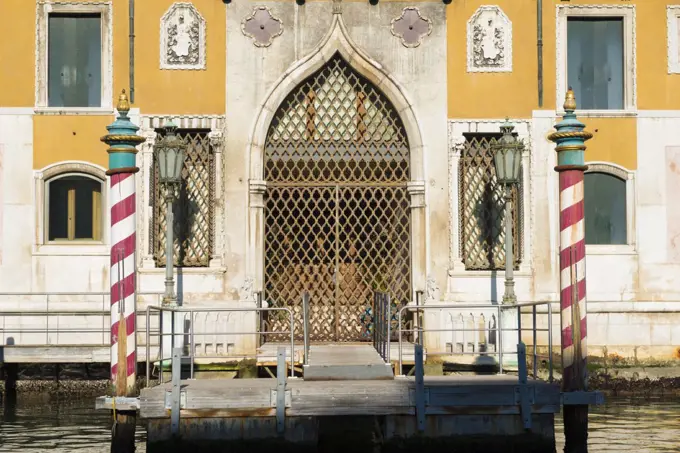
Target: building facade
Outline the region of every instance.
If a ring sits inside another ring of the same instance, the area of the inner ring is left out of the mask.
[[[312,292],[312,339],[322,341],[361,341],[362,316],[374,290],[387,290],[401,306],[418,298],[424,303],[498,303],[503,293],[504,244],[502,191],[496,181],[490,144],[507,116],[525,145],[521,183],[512,193],[516,292],[521,301],[559,301],[559,211],[555,146],[546,138],[563,112],[561,105],[569,85],[574,88],[579,108],[576,113],[594,135],[586,150],[585,205],[589,326],[589,353],[664,360],[680,357],[680,206],[671,200],[680,189],[680,6],[669,0],[592,1],[525,0],[383,1],[246,1],[194,0],[190,2],[3,0],[8,39],[0,43],[0,275],[0,292],[26,295],[1,297],[9,311],[43,306],[42,293],[85,293],[78,296],[53,296],[53,306],[101,306],[103,298],[86,295],[108,292],[110,252],[105,145],[99,141],[114,117],[115,100],[123,88],[130,94],[131,116],[146,139],[137,156],[137,261],[140,308],[154,299],[143,294],[162,291],[165,268],[165,212],[152,149],[168,120],[175,122],[188,145],[181,194],[174,208],[178,293],[185,306],[249,305],[260,294],[270,305],[297,307],[303,290]],[[447,329],[458,321],[446,309],[426,320]],[[441,334],[432,343],[454,351],[456,341]]]

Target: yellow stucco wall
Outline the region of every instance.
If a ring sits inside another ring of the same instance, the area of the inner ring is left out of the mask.
[[[586,126],[587,130],[593,133],[593,138],[586,142],[587,147],[585,155],[585,161],[602,161],[616,163],[630,170],[637,169],[637,121],[635,117],[621,118],[589,118],[579,118]]]
[[[34,162],[34,169],[40,169],[49,164],[67,160],[77,160],[90,162],[108,168],[108,155],[106,151],[107,147],[104,143],[100,142],[100,137],[107,134],[106,126],[113,122],[113,116],[101,115],[76,116],[72,115],[35,115],[34,120],[34,146],[33,150]]]
[[[136,35],[136,106],[140,107],[143,113],[170,114],[224,114],[226,98],[226,52],[226,6],[220,0],[193,0],[193,4],[206,21],[206,70],[160,70],[160,19],[174,2],[173,0],[155,0],[151,1],[137,1],[135,14],[137,18]],[[127,59],[127,44],[125,44],[125,55]]]
[[[0,40],[0,107],[26,107],[33,106],[35,97],[34,78],[35,59],[34,54],[35,32],[35,13],[36,9],[35,2],[23,0],[0,0],[0,10],[4,19],[2,24],[4,38]]]
[[[456,0],[447,6],[448,62],[448,117],[453,118],[529,118],[538,107],[536,37],[536,0],[497,0],[492,3],[500,6],[513,23],[513,71],[509,73],[468,73],[466,66],[466,23],[479,6],[490,3],[485,0]],[[144,114],[221,114],[225,112],[226,6],[218,0],[194,0],[194,5],[207,21],[207,70],[159,70],[159,47],[160,19],[174,0],[136,1],[135,81],[136,97],[133,107],[139,107]],[[666,0],[570,0],[543,0],[543,81],[544,109],[555,109],[555,5],[603,4],[636,5],[637,72],[637,103],[639,109],[664,110],[680,108],[680,75],[667,73]],[[0,41],[0,63],[10,62],[12,70],[0,70],[0,107],[30,107],[34,105],[35,2],[26,0],[2,0],[3,11],[13,19],[5,22],[6,34],[14,39]],[[101,145],[97,142],[111,116],[36,116],[34,122],[35,149],[35,169],[59,160],[92,155],[92,149]],[[599,130],[590,142],[587,159],[610,160],[631,169],[636,169],[636,122],[634,118],[589,118],[582,118],[589,130]],[[113,0],[114,16],[114,99],[122,88],[129,88],[128,57],[128,0]],[[91,135],[96,140],[87,144],[83,138]],[[67,136],[67,142],[59,142]]]

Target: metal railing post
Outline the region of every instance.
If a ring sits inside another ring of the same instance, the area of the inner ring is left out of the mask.
[[[171,405],[171,432],[174,436],[179,434],[180,410],[180,393],[181,371],[181,360],[182,352],[181,348],[173,348],[172,359],[172,382]]]
[[[403,307],[398,313],[397,319],[398,339],[398,375],[402,375],[403,371],[402,345],[402,315]]]
[[[190,349],[189,353],[190,359],[190,379],[194,379],[194,364],[195,360],[194,359],[195,349],[194,326],[195,318],[193,309],[190,313],[190,324],[189,329],[190,329],[189,333],[190,337],[190,346],[189,344]]]
[[[553,381],[553,348],[552,325],[552,302],[548,302],[548,344],[549,350],[548,354],[549,358],[549,382],[552,383]]]
[[[159,325],[159,381],[160,385],[164,383],[163,369],[164,365],[163,345],[164,341],[163,328],[163,309],[162,307],[158,309]]]
[[[146,387],[148,388],[150,384],[150,308],[151,307],[147,306],[146,313],[146,320],[145,339],[146,345],[145,343],[146,364],[145,362]]]
[[[303,355],[303,364],[306,365],[309,363],[309,297],[310,297],[308,292],[305,292],[302,297],[303,311],[303,339],[304,343],[303,348],[304,348]]]
[[[291,349],[290,372],[290,376],[294,378],[294,359],[295,355],[294,346],[294,319],[292,310],[288,310],[289,312],[290,326],[290,343]],[[285,349],[284,351],[284,370],[285,368]]]
[[[497,305],[497,317],[498,315],[497,322],[497,340],[499,351],[498,350],[499,362],[499,374],[503,374],[503,327],[502,318],[503,320],[502,311],[502,307],[499,305]]]
[[[386,336],[385,343],[386,343],[385,350],[386,348],[384,359],[387,364],[390,364],[390,347],[391,325],[391,299],[389,294],[385,294],[386,310]]]
[[[277,381],[276,404],[276,410],[277,432],[279,435],[283,435],[285,431],[285,399],[286,377],[286,347],[279,347],[277,351]],[[293,361],[291,357],[291,365]]]
[[[538,369],[537,360],[537,308],[535,304],[532,308],[533,328],[533,375],[534,379],[537,379],[537,373]]]
[[[416,403],[416,413],[418,430],[422,432],[425,430],[425,400],[424,381],[423,346],[415,343],[414,348],[415,370]]]

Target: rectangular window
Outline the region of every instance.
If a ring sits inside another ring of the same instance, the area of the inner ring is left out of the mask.
[[[568,85],[572,87],[578,101],[579,109],[604,110],[620,110],[625,108],[624,39],[624,22],[622,17],[569,17],[567,21],[567,73]]]
[[[100,107],[102,96],[102,47],[101,14],[50,14],[48,18],[48,107]]]
[[[459,169],[459,186],[460,232],[461,254],[466,270],[499,270],[505,268],[505,211],[504,188],[497,181],[491,145],[500,138],[500,134],[465,134],[466,141],[461,154]],[[512,186],[512,223],[513,249],[515,269],[518,269],[521,262],[522,244],[521,226],[522,198],[522,183]]]
[[[184,267],[208,267],[213,251],[213,241],[215,165],[215,155],[210,143],[209,130],[199,129],[178,129],[177,134],[187,144],[185,162],[182,170],[179,197],[173,205],[174,223],[174,264]],[[152,250],[157,267],[164,267],[166,262],[166,216],[165,187],[160,183],[155,155],[151,178],[151,186],[153,213],[153,224],[151,242]],[[157,140],[162,138],[164,130],[158,129]]]

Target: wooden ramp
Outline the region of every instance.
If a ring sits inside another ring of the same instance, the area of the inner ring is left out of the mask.
[[[303,368],[304,381],[358,380],[389,380],[395,378],[390,364],[385,363],[373,346],[368,344],[355,345],[349,344],[345,345],[310,345],[309,361]]]

